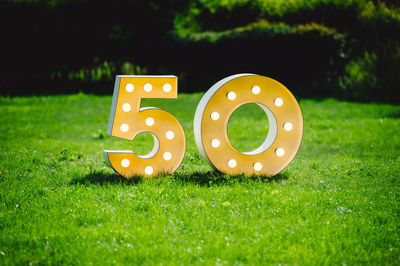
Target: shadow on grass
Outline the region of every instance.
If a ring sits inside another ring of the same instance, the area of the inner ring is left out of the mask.
[[[281,173],[273,177],[241,175],[229,175],[221,173],[217,171],[208,171],[206,172],[198,172],[188,173],[176,172],[171,175],[162,174],[156,177],[156,179],[169,178],[179,182],[197,184],[203,186],[210,186],[227,185],[239,183],[245,183],[257,181],[258,182],[280,182],[289,178]],[[103,171],[95,171],[84,176],[73,179],[70,183],[71,185],[80,184],[133,184],[135,185],[143,181],[145,177],[137,176],[127,179],[115,173],[110,173]]]
[[[229,175],[221,173],[217,171],[209,171],[207,172],[196,172],[188,174],[176,172],[172,175],[173,179],[180,181],[184,183],[192,183],[197,184],[203,186],[224,185],[226,184],[245,183],[257,181],[258,182],[280,182],[283,180],[287,180],[288,178],[287,176],[281,173],[277,175],[272,177],[260,176],[251,176],[243,174],[239,175]]]
[[[127,179],[115,173],[110,173],[103,171],[95,171],[93,172],[88,174],[82,177],[78,177],[73,179],[70,183],[71,185],[80,184],[119,184],[123,183],[130,184],[137,184],[143,180],[143,177],[133,177],[129,179]]]
[[[388,118],[396,118],[396,119],[400,118],[400,110],[396,111],[390,113],[385,116]]]

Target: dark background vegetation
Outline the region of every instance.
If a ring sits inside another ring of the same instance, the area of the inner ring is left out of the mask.
[[[399,103],[400,65],[400,5],[398,1],[390,0],[371,1],[367,0],[256,0],[207,0],[129,0],[96,1],[92,0],[15,0],[0,2],[1,52],[0,64],[1,70],[0,89],[2,95],[20,95],[70,93],[81,91],[89,93],[111,94],[116,74],[175,74],[179,76],[180,92],[204,91],[217,81],[228,75],[244,72],[269,76],[283,83],[298,97],[331,97],[360,101],[378,101]]]

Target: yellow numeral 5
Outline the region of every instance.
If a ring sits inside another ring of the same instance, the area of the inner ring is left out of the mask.
[[[142,98],[177,98],[177,76],[123,76],[117,75],[115,84],[112,105],[108,127],[107,135],[118,137],[129,140],[133,140],[140,132],[150,132],[154,138],[154,146],[152,151],[148,154],[144,156],[139,156],[130,151],[124,151],[104,150],[104,156],[109,165],[117,172],[123,176],[128,178],[139,175],[151,176],[163,173],[172,173],[178,168],[182,161],[186,150],[186,140],[183,128],[176,118],[168,112],[154,107],[140,108],[140,102]]]

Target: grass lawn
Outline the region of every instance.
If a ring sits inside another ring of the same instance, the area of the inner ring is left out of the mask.
[[[200,157],[195,146],[192,128],[194,112],[202,94],[180,94],[178,100],[164,99],[144,100],[142,106],[156,106],[171,112],[183,124],[187,139],[187,152],[182,165],[173,175],[155,178],[126,180],[118,176],[105,164],[102,153],[103,149],[130,149],[142,155],[151,150],[152,139],[149,134],[140,135],[132,142],[107,136],[106,132],[112,96],[97,96],[78,94],[65,96],[0,98],[0,264],[110,264],[133,263],[160,264],[398,264],[400,260],[400,106],[377,104],[349,103],[330,99],[321,101],[300,100],[304,121],[303,142],[295,159],[283,172],[271,179],[221,175],[213,171]],[[267,120],[261,111],[247,108],[236,114],[229,131],[235,146],[242,151],[256,147],[261,143],[266,131],[261,122]],[[260,115],[248,115],[254,112]]]

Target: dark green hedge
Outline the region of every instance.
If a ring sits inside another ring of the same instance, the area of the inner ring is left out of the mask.
[[[278,78],[289,86],[298,96],[319,97],[330,96],[352,100],[400,102],[398,94],[400,77],[397,73],[400,69],[400,13],[399,3],[395,1],[341,0],[321,0],[297,1],[263,0],[256,1],[236,0],[219,1],[213,0],[203,1],[199,0],[191,5],[185,16],[177,16],[175,31],[182,38],[194,42],[206,42],[211,47],[219,47],[222,53],[239,47],[252,52],[255,57],[263,60],[265,65],[251,68],[251,59],[247,58],[232,63],[235,70],[245,65],[247,69],[255,69],[260,73]]]
[[[298,96],[309,97],[336,97],[350,100],[400,102],[396,93],[399,89],[400,49],[400,18],[399,5],[393,1],[345,0],[300,0],[294,1],[272,0],[228,0],[224,1],[210,0],[176,0],[172,1],[154,0],[147,1],[131,0],[96,1],[92,0],[74,1],[59,0],[45,1],[0,1],[1,44],[1,73],[0,88],[3,95],[66,93],[81,91],[93,93],[111,93],[115,74],[177,74],[180,79],[180,91],[205,91],[215,82],[228,75],[245,72],[257,73],[275,78],[284,84]]]

